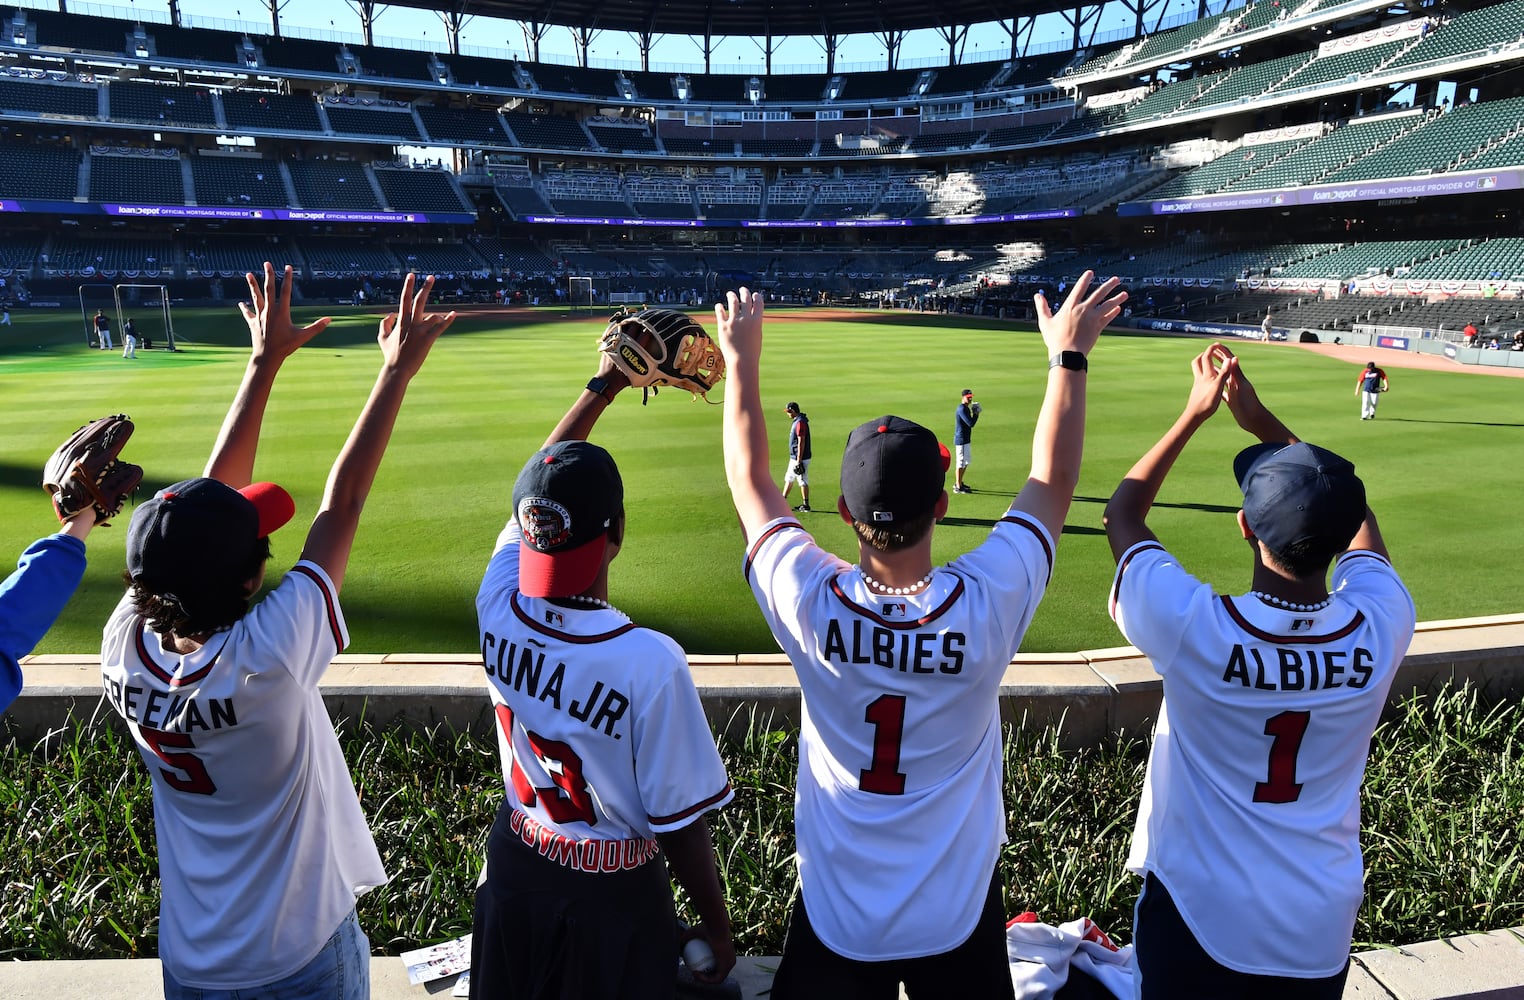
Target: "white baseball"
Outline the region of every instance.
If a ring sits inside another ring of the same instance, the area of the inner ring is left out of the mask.
[[[982,413],[982,403],[975,401],[971,407],[975,414]]]
[[[689,940],[684,944],[682,953],[684,962],[691,971],[699,973],[711,973],[716,967],[716,961],[715,956],[707,941],[701,938],[694,938]]]

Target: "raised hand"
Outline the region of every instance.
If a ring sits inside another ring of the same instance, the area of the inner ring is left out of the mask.
[[[1223,345],[1215,343],[1192,360],[1193,382],[1184,413],[1203,422],[1215,413],[1224,398],[1225,387],[1237,369],[1238,360]]]
[[[290,315],[290,303],[295,282],[293,268],[288,264],[283,271],[283,279],[277,289],[275,267],[267,260],[263,270],[263,283],[252,273],[246,273],[250,301],[238,303],[250,331],[254,358],[283,361],[329,325],[331,318],[323,317],[303,327],[293,327]]]
[[[453,311],[443,314],[426,312],[427,301],[435,282],[435,277],[431,275],[423,280],[420,287],[415,273],[409,272],[404,279],[400,295],[398,311],[385,315],[379,323],[378,339],[387,367],[410,377],[418,371],[435,341],[453,323],[457,314]]]
[[[728,364],[733,364],[738,357],[745,355],[755,356],[760,350],[764,307],[763,296],[743,286],[736,292],[727,292],[726,302],[715,304],[716,340]]]
[[[1213,346],[1224,367],[1231,361],[1231,372],[1223,388],[1223,397],[1239,426],[1244,430],[1264,442],[1290,442],[1295,440],[1294,436],[1279,418],[1275,416],[1261,400],[1254,386],[1242,369],[1240,360],[1234,356],[1228,348],[1220,344]]]
[[[1055,313],[1041,291],[1034,298],[1041,334],[1050,354],[1066,351],[1089,352],[1106,326],[1119,315],[1128,296],[1125,291],[1116,292],[1121,280],[1114,276],[1090,290],[1095,272],[1087,270],[1079,277],[1059,310]]]

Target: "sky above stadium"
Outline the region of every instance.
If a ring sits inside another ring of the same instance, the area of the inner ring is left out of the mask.
[[[360,36],[360,19],[346,0],[288,0],[281,14],[282,23],[294,35],[351,40]],[[404,7],[382,7],[374,25],[376,44],[411,48],[444,46],[446,32],[436,13]],[[188,25],[268,33],[269,11],[263,0],[179,0],[182,13]],[[462,29],[462,51],[476,56],[526,55],[525,41],[518,23],[474,16]],[[702,52],[696,40],[680,36],[664,36],[654,44],[650,66],[654,71],[686,72],[702,69]],[[773,56],[774,72],[821,72],[825,64],[820,42],[807,36],[779,40]],[[715,72],[761,72],[764,57],[755,39],[717,38],[711,65]],[[837,40],[837,70],[860,71],[885,68],[885,47],[870,35],[850,35]],[[606,32],[596,37],[590,47],[590,63],[598,68],[638,68],[639,50],[633,38],[620,32]],[[116,3],[68,2],[69,11],[158,22],[168,20],[167,0],[128,0]],[[909,32],[901,49],[901,69],[947,64],[947,44],[935,31]],[[1009,50],[1009,37],[1001,26],[990,24],[971,29],[961,61],[976,62],[1005,56]],[[1033,34],[1033,53],[1067,46],[1068,27],[1059,15],[1041,17]],[[554,27],[541,41],[541,56],[545,61],[572,63],[575,48],[568,30]],[[1101,18],[1098,41],[1115,32],[1130,33],[1132,16],[1118,3],[1109,3]],[[1166,25],[1195,11],[1195,0],[1170,0],[1163,14]],[[56,10],[56,0],[20,0],[20,6]],[[1212,10],[1220,10],[1221,0],[1213,0]]]

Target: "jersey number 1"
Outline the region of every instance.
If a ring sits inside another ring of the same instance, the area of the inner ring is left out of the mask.
[[[1256,783],[1253,801],[1278,804],[1293,802],[1299,798],[1302,786],[1296,779],[1297,759],[1302,741],[1310,720],[1310,711],[1285,711],[1269,718],[1264,727],[1265,735],[1274,737],[1269,754],[1267,781]]]
[[[578,821],[595,826],[597,819],[588,787],[583,777],[580,756],[565,742],[545,738],[526,729],[526,736],[533,752],[543,761],[559,765],[559,769],[545,767],[555,787],[534,787],[520,766],[513,748],[513,712],[507,705],[498,704],[495,710],[512,755],[511,776],[515,791],[521,803],[528,808],[540,800],[547,814],[556,824]]]
[[[869,704],[865,711],[865,721],[874,726],[872,768],[860,770],[859,788],[863,791],[877,794],[892,795],[904,795],[907,776],[899,770],[901,745],[903,734],[906,697],[884,694]]]

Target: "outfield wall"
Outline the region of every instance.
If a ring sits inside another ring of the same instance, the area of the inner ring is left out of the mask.
[[[1115,733],[1143,734],[1151,728],[1161,697],[1161,682],[1148,660],[1131,646],[1071,653],[1018,654],[1008,669],[1001,689],[1002,713],[1009,722],[1024,715],[1040,724],[1062,725],[1067,747],[1095,745]],[[485,732],[493,725],[480,661],[470,654],[346,654],[338,656],[320,685],[327,705],[336,720],[368,716],[372,721],[417,727],[443,724]],[[1524,697],[1524,614],[1421,623],[1390,695],[1394,704],[1412,692],[1433,693],[1449,682],[1471,682],[1493,697]],[[689,657],[693,675],[712,725],[742,730],[753,713],[794,729],[798,727],[800,698],[792,669],[782,653]],[[101,700],[98,656],[51,654],[24,658],[25,689],[6,715],[13,735],[31,742],[68,724],[68,718],[116,717]]]

